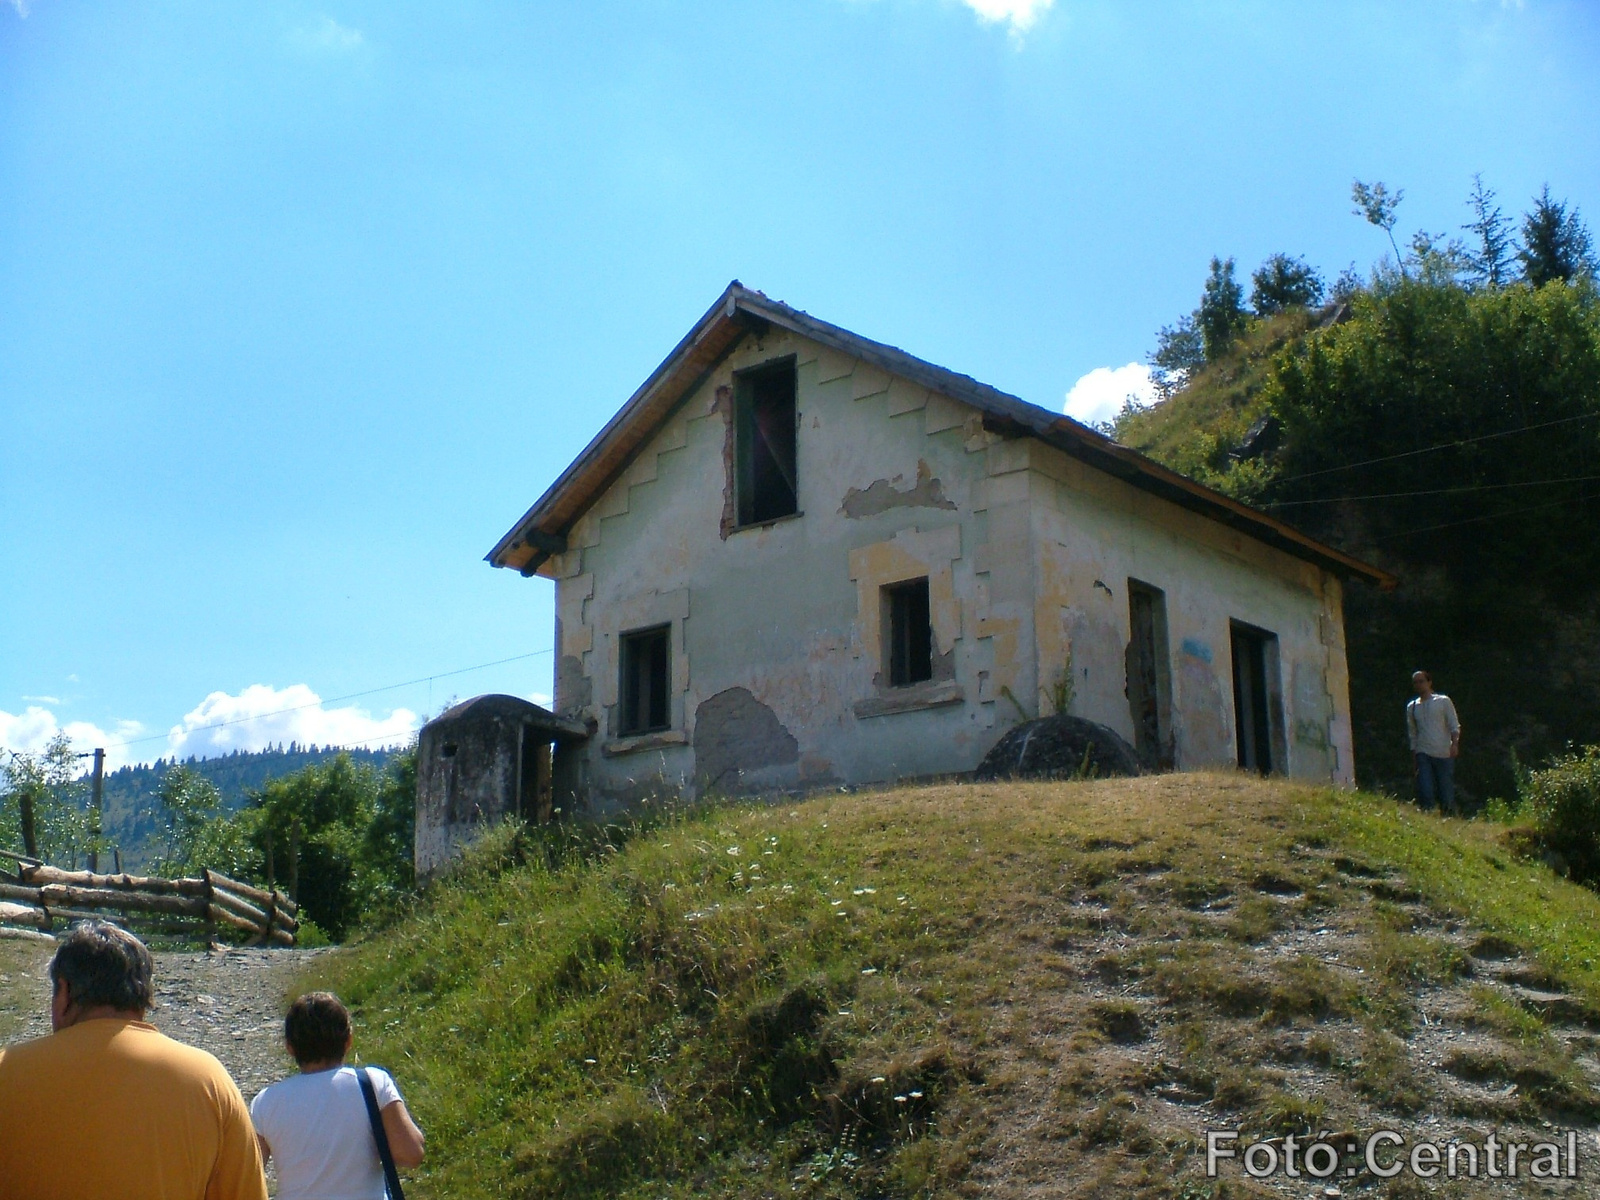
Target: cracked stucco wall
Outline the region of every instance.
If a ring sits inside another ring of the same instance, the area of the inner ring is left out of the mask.
[[[1322,573],[1085,468],[1036,442],[998,438],[972,409],[785,331],[749,335],[696,389],[597,504],[569,531],[569,549],[542,569],[557,580],[556,710],[596,722],[597,734],[564,769],[599,810],[664,792],[766,790],[970,770],[1010,724],[1047,710],[1048,683],[1071,646],[1078,683],[1074,710],[1132,736],[1123,678],[1129,574],[1167,591],[1179,766],[1232,761],[1232,707],[1226,622],[1231,615],[1280,633],[1293,772],[1340,779],[1350,764],[1338,585]],[[790,356],[797,362],[799,516],[750,529],[727,529],[727,401],[736,371]],[[672,730],[632,740],[615,737],[618,637],[632,629],[666,623],[672,627]],[[924,573],[930,580],[936,679],[907,690],[884,687],[878,588]]]

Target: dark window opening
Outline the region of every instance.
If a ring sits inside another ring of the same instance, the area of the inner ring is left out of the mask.
[[[735,416],[737,476],[736,491],[739,525],[752,525],[792,515],[798,512],[796,462],[796,370],[793,360],[743,373],[737,377]]]
[[[441,753],[442,757],[449,758],[456,756],[458,749],[457,743],[447,743],[442,746]]]
[[[1276,637],[1271,633],[1235,622],[1231,627],[1231,645],[1233,673],[1237,761],[1240,768],[1268,775],[1280,766],[1274,763],[1271,709],[1274,692],[1268,672],[1277,665]]]
[[[670,626],[663,626],[623,635],[621,639],[620,708],[620,735],[627,736],[663,730],[670,728],[669,695],[669,658]]]
[[[1130,611],[1130,636],[1126,665],[1126,691],[1135,732],[1135,748],[1142,762],[1157,769],[1172,769],[1175,760],[1171,735],[1171,684],[1165,596],[1161,590],[1131,579],[1128,583]]]
[[[887,610],[888,670],[891,687],[907,686],[932,679],[932,642],[928,578],[922,578],[890,586],[884,589]]]

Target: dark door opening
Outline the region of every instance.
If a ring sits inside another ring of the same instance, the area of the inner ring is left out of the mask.
[[[1126,691],[1135,732],[1135,749],[1145,765],[1168,771],[1176,764],[1170,729],[1171,716],[1170,669],[1165,600],[1163,591],[1130,579],[1128,583],[1130,610],[1130,636],[1126,665],[1127,682]]]
[[[537,824],[548,823],[552,817],[552,744],[549,735],[530,725],[524,725],[522,732],[522,740],[517,803],[517,814],[522,820]]]
[[[887,612],[888,670],[890,686],[898,687],[927,681],[932,679],[932,644],[929,587],[928,579],[924,577],[884,588]]]
[[[1275,689],[1270,686],[1269,668],[1276,667],[1276,637],[1271,633],[1235,622],[1231,627],[1231,632],[1237,761],[1240,768],[1266,775],[1281,767],[1274,760],[1271,709]]]

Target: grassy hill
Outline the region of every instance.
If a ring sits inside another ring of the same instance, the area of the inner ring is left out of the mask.
[[[331,986],[355,1006],[361,1057],[392,1068],[429,1138],[429,1161],[408,1186],[416,1197],[1081,1195],[1175,1197],[1268,1194],[1237,1176],[1221,1191],[1203,1178],[1203,1129],[1238,1123],[1260,1133],[1402,1129],[1436,1135],[1569,1122],[1591,1129],[1600,1115],[1594,1023],[1600,1022],[1600,898],[1506,853],[1498,826],[1442,820],[1380,798],[1236,776],[1197,774],[1085,783],[914,787],[702,812],[639,829],[503,836],[425,898],[410,917],[326,959],[309,985]],[[1403,1180],[1368,1193],[1412,1196]]]

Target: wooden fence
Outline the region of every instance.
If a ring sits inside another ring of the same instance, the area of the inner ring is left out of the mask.
[[[110,920],[140,932],[190,937],[210,944],[221,926],[249,932],[249,945],[293,946],[298,925],[296,904],[280,891],[259,889],[206,869],[199,878],[172,879],[62,870],[25,856],[0,850],[0,857],[16,865],[14,871],[0,870],[0,936],[49,937],[57,923],[89,918]]]

